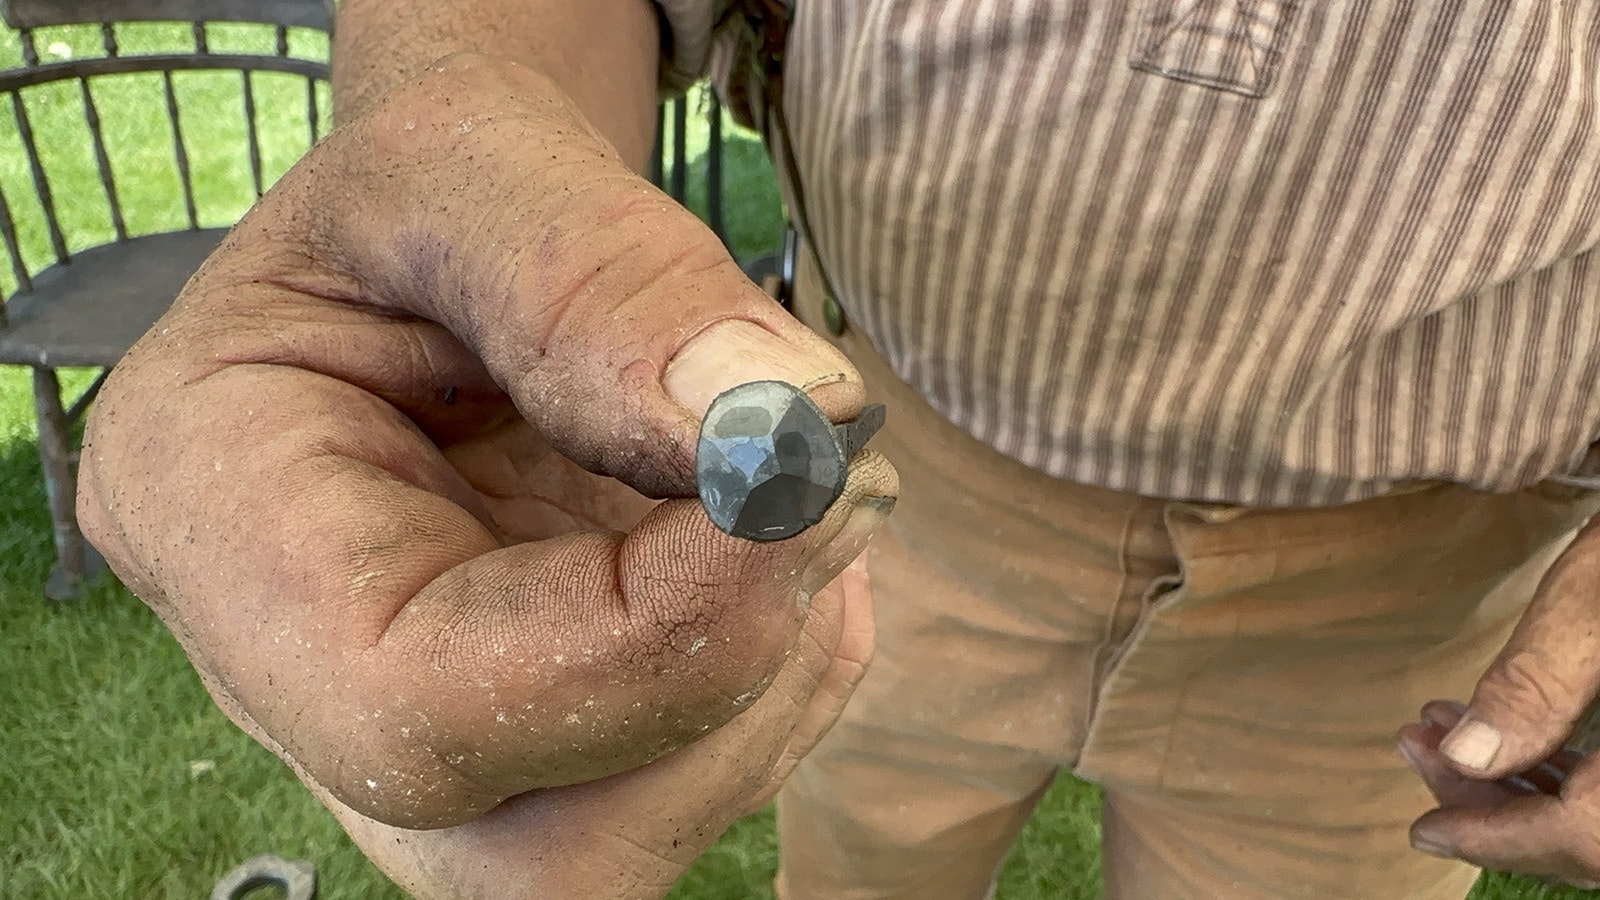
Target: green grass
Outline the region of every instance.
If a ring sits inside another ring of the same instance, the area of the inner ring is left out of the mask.
[[[0,898],[199,897],[230,866],[261,851],[315,861],[326,898],[377,898],[402,896],[363,857],[278,760],[237,731],[212,705],[176,644],[147,609],[109,577],[93,585],[79,602],[58,606],[45,603],[39,591],[52,558],[25,371],[0,371],[0,760]],[[1064,777],[1047,796],[1004,868],[1000,896],[1009,900],[1095,897],[1099,891],[1097,792]],[[136,232],[179,226],[184,221],[167,133],[138,110],[163,103],[156,79],[132,78],[97,91],[130,226]],[[187,75],[178,82],[205,225],[229,223],[250,204],[237,79]],[[112,233],[71,88],[35,92],[28,104],[75,249],[107,239]],[[738,900],[768,897],[777,856],[770,811],[742,820],[686,875],[672,896],[681,900]],[[770,168],[756,140],[740,134],[728,149],[730,244],[743,259],[775,248],[780,220]],[[258,80],[268,176],[280,174],[307,148],[303,127],[296,124],[304,89],[292,79],[263,76]],[[10,116],[0,116],[0,185],[18,212],[29,265],[38,269],[50,256]],[[124,52],[186,46],[187,30],[152,24],[125,29],[119,35]],[[1476,896],[1489,900],[1577,897],[1520,879],[1489,876]],[[47,54],[88,53],[98,48],[98,34],[60,28],[39,33],[39,48]],[[241,27],[213,33],[213,46],[263,46],[271,38]],[[703,169],[704,126],[694,128],[689,146],[697,171]],[[15,45],[0,35],[0,66],[16,62]],[[703,190],[691,194],[691,206],[703,210]],[[81,388],[88,376],[80,371],[68,379]],[[0,287],[15,287],[0,265]]]

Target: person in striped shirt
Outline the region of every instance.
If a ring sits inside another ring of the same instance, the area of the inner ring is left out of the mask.
[[[1600,541],[1593,444],[1600,435],[1600,7],[1557,2],[1301,4],[1287,0],[925,0],[660,0],[482,0],[453,4],[345,0],[334,87],[343,126],[272,192],[105,387],[85,449],[82,519],[97,545],[183,639],[225,709],[293,764],[381,866],[421,895],[628,897],[658,895],[717,831],[793,769],[779,800],[782,898],[981,898],[1038,797],[1063,769],[1101,783],[1108,897],[1462,897],[1481,865],[1600,884],[1600,768],[1566,745],[1600,685]],[[890,403],[890,426],[860,464],[829,524],[812,537],[761,549],[725,543],[679,500],[653,507],[593,471],[655,495],[686,495],[693,418],[722,387],[760,377],[801,384],[838,420],[874,397]],[[758,296],[707,232],[640,180],[659,83],[676,90],[712,70],[768,134],[805,242],[789,292],[811,335]],[[871,632],[858,575],[822,588],[873,534],[878,658],[862,679]]]

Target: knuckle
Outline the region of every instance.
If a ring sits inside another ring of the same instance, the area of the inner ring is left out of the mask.
[[[737,267],[728,252],[703,223],[629,172],[613,166],[591,166],[562,180],[569,199],[546,215],[550,224],[540,240],[525,244],[508,255],[505,285],[539,298],[545,322],[535,328],[535,338],[588,355],[611,346],[617,339],[658,339],[658,327],[672,311],[660,308],[659,294],[682,287],[678,293],[689,302],[704,292],[709,277],[738,275]],[[619,318],[651,324],[633,334],[615,327]]]
[[[1545,720],[1551,713],[1570,718],[1581,696],[1580,687],[1544,654],[1532,649],[1521,649],[1501,655],[1492,666],[1481,684],[1480,692],[1490,694],[1490,699],[1503,705],[1507,714],[1530,720]]]

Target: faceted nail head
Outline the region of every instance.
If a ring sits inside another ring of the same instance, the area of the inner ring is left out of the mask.
[[[842,493],[848,470],[848,459],[833,425],[807,394],[795,386],[781,381],[756,381],[732,388],[714,399],[702,423],[697,453],[697,477],[701,502],[713,524],[730,535],[756,541],[777,541],[799,534],[822,519],[826,511]]]

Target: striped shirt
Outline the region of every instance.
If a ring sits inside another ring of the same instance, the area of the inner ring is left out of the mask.
[[[1600,428],[1600,6],[1577,0],[1348,0],[1336,4],[1279,0],[800,0],[786,55],[784,106],[818,256],[852,319],[909,383],[956,424],[996,449],[1057,477],[1146,495],[1258,505],[1314,505],[1353,501],[1420,480],[1446,480],[1501,492],[1576,469]],[[702,72],[723,0],[661,0],[670,31],[668,73],[681,78]]]

